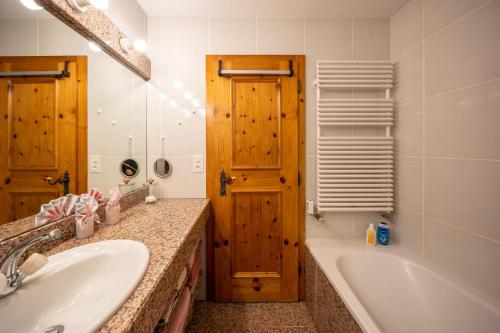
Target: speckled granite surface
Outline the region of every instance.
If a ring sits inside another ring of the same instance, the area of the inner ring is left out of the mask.
[[[306,295],[305,295],[307,307],[311,313],[318,332],[321,333],[338,332],[349,333],[362,333],[361,329],[326,276],[317,263],[306,246],[305,253],[305,272],[306,270],[305,285]]]
[[[142,281],[131,297],[99,332],[152,332],[166,307],[170,296],[174,291],[177,279],[189,256],[204,230],[204,226],[209,216],[209,200],[203,199],[163,199],[152,205],[140,204],[129,209],[122,214],[120,223],[110,226],[100,225],[92,237],[85,239],[72,239],[54,248],[46,253],[50,255],[71,248],[85,244],[110,239],[128,239],[143,242],[150,251],[150,263]]]
[[[198,301],[195,304],[191,320],[186,331],[190,333],[195,333],[258,332],[264,332],[268,333],[279,332],[316,333],[316,329],[304,302],[287,303],[216,303],[212,302]]]
[[[9,250],[23,241],[40,235],[53,229],[57,228],[61,231],[62,235],[59,240],[50,242],[44,242],[37,244],[28,250],[25,255],[26,256],[36,252],[46,252],[58,245],[76,236],[75,220],[73,216],[66,217],[49,223],[39,227],[35,227],[34,216],[23,219],[23,229],[16,230],[14,226],[18,221],[8,223],[9,226],[5,227],[4,231],[12,231],[16,233],[11,235],[6,239],[0,241],[0,261],[4,258]],[[123,195],[120,201],[121,211],[123,212],[137,204],[143,202],[148,193],[148,188],[143,187]],[[104,219],[104,204],[101,204],[97,212],[103,222]],[[27,228],[26,223],[31,223],[32,227]]]

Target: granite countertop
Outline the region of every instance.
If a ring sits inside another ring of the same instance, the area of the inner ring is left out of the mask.
[[[89,243],[112,239],[126,239],[139,241],[145,244],[150,252],[150,260],[148,268],[142,281],[129,299],[101,330],[101,332],[127,332],[132,330],[132,325],[140,316],[146,306],[150,306],[148,302],[153,293],[159,286],[160,282],[164,280],[168,270],[172,263],[175,256],[188,237],[191,231],[200,225],[204,225],[209,215],[209,199],[162,199],[154,204],[139,204],[123,212],[119,223],[111,226],[102,225],[98,226],[94,235],[86,239],[72,239],[50,250],[45,254],[49,255],[78,246]]]

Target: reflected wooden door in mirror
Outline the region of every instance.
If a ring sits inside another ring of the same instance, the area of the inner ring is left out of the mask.
[[[26,71],[33,72],[62,70],[67,66],[69,77],[59,77],[48,75],[5,76],[0,79],[0,155],[2,162],[0,166],[0,224],[5,223],[38,213],[41,205],[64,194],[64,184],[53,180],[61,179],[67,170],[70,176],[69,190],[72,194],[86,192],[87,177],[86,168],[86,57],[0,57],[0,72],[13,72]]]

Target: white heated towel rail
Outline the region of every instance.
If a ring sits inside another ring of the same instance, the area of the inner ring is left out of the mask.
[[[319,211],[372,211],[389,212],[393,211],[394,191],[394,141],[391,135],[391,127],[394,123],[393,114],[393,101],[390,97],[390,89],[393,85],[393,77],[392,64],[388,62],[368,61],[357,62],[347,61],[320,61],[317,65],[317,121],[318,129],[317,152],[317,195]],[[332,136],[337,126],[368,127],[385,127],[384,136]],[[350,92],[352,96],[363,95],[356,90],[385,90],[385,98],[339,99],[323,97],[329,92],[337,89]]]

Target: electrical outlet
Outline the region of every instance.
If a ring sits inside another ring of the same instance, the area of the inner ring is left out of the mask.
[[[91,155],[90,158],[90,172],[93,173],[101,173],[102,171],[102,166],[101,155]]]
[[[306,203],[306,210],[307,214],[312,215],[314,215],[315,211],[314,206],[314,202],[311,200],[307,200]]]
[[[204,166],[203,155],[193,155],[192,158],[192,172],[195,173],[203,173],[204,171]]]

